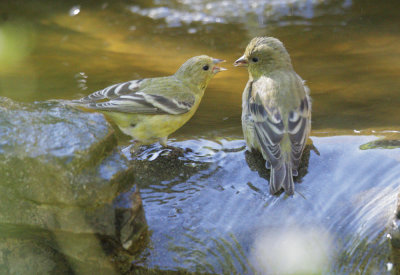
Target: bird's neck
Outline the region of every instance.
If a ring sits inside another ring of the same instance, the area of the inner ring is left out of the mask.
[[[288,67],[290,66],[286,67],[275,67],[271,69],[272,68],[265,68],[265,70],[261,70],[253,71],[249,70],[249,79],[252,80],[256,80],[260,78],[261,77],[275,78],[278,75],[283,74],[287,74],[287,72],[291,72],[293,71],[292,67]]]
[[[191,77],[191,78],[188,77],[184,74],[180,74],[179,71],[174,75],[176,79],[188,86],[195,92],[197,93],[200,92],[204,92],[204,91],[208,84],[209,80],[207,78],[206,80],[199,78],[195,78]]]

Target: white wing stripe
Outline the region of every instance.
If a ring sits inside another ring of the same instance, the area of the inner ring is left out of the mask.
[[[294,134],[298,133],[299,131],[302,127],[302,120],[301,120],[296,124],[295,128],[288,132],[293,135]]]
[[[168,113],[173,114],[178,114],[183,113],[189,111],[191,106],[185,106],[181,104],[179,104],[176,100],[154,95],[144,94],[144,97],[146,101],[150,103],[154,106]]]
[[[115,94],[118,95],[120,90],[128,83],[123,83],[119,85],[114,91]]]
[[[111,90],[112,89],[119,84],[115,84],[111,86],[110,86],[103,90],[103,94],[107,97],[110,95],[108,94]]]
[[[290,122],[294,122],[298,120],[299,120],[300,115],[299,114],[298,112],[294,111],[291,112],[291,114],[293,115],[289,116],[289,120]]]
[[[130,90],[134,90],[139,87],[139,82],[141,81],[136,80],[135,81],[131,81],[131,83],[128,88]]]
[[[122,95],[124,96],[120,96],[120,98],[123,98],[131,100],[139,100],[139,99],[143,100],[144,98],[143,96],[139,95]]]

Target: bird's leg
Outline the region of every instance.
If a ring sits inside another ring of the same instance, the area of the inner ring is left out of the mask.
[[[171,151],[171,152],[180,154],[184,154],[185,152],[185,150],[184,149],[171,146],[167,145],[167,141],[168,137],[163,137],[159,139],[159,143],[166,149],[172,150]]]
[[[167,141],[168,137],[166,136],[167,137],[163,137],[159,138],[159,143],[164,147],[169,147],[167,145]]]
[[[130,150],[131,156],[134,156],[137,152],[138,154],[139,149],[141,144],[137,141],[133,141],[133,144],[131,145]]]

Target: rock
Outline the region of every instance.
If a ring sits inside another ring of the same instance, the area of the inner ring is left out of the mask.
[[[12,260],[21,261],[18,271],[12,272],[11,260],[5,264],[10,273],[27,274],[39,274],[50,273],[60,267],[70,269],[79,274],[87,274],[81,272],[83,267],[94,266],[101,272],[100,267],[113,272],[120,269],[118,263],[132,262],[130,254],[140,252],[147,240],[147,227],[139,191],[133,188],[134,178],[133,169],[129,167],[129,161],[116,149],[117,140],[113,129],[101,114],[82,112],[59,102],[39,102],[31,104],[18,103],[6,98],[0,98],[0,210],[0,231],[6,245],[0,246],[0,254],[15,255]],[[95,269],[88,269],[92,275]],[[115,261],[115,257],[122,260]]]
[[[382,149],[395,149],[400,148],[400,140],[388,139],[381,139],[370,142],[369,142],[360,146],[361,151],[362,150],[377,149],[377,148]]]
[[[9,239],[0,241],[0,252],[1,256],[0,269],[1,274],[56,274],[68,274],[72,272],[66,260],[56,251],[50,247],[41,245],[31,240],[24,240]]]
[[[246,150],[245,155],[245,159],[247,164],[252,171],[257,171],[260,177],[266,179],[268,182],[270,179],[270,169],[266,169],[266,162],[261,153],[257,151],[249,152],[251,151]],[[313,144],[306,144],[301,159],[300,165],[298,168],[298,175],[294,177],[294,183],[298,183],[302,182],[303,177],[307,174],[308,170],[309,161],[310,155],[310,151],[314,151],[317,154],[319,154],[318,150],[314,146]]]

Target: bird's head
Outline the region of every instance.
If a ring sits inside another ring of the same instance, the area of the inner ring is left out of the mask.
[[[200,56],[192,57],[183,64],[178,70],[175,75],[178,78],[183,80],[188,81],[202,89],[206,87],[209,81],[216,74],[221,71],[227,70],[226,69],[218,66],[219,63],[225,62],[225,60],[212,58],[206,55],[202,55]]]
[[[282,42],[275,38],[271,37],[257,37],[252,39],[246,48],[244,55],[235,61],[234,66],[241,67],[248,67],[249,74],[254,78],[256,78],[264,74],[267,74],[275,70],[283,69],[292,68],[290,57]]]

